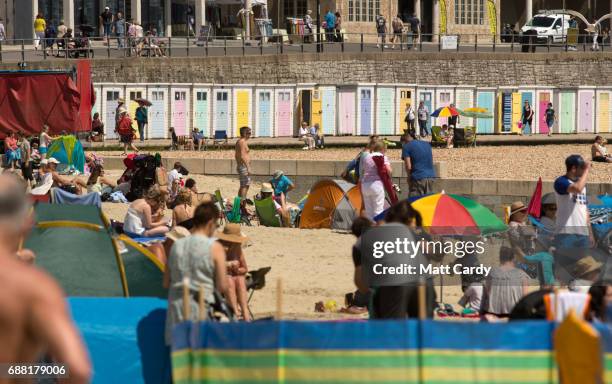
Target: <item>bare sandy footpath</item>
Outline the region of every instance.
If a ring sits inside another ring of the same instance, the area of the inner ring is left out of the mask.
[[[510,146],[481,146],[474,148],[434,149],[434,160],[447,162],[449,177],[456,178],[469,178],[527,180],[534,181],[540,177],[544,180],[553,180],[558,176],[564,173],[564,159],[571,154],[582,154],[586,159],[590,159],[590,145],[570,145]],[[251,151],[251,158],[256,159],[328,160],[351,160],[358,151],[354,148],[329,148],[313,151],[302,151],[296,143],[296,149],[255,149]],[[162,157],[189,158],[200,158],[231,159],[234,155],[233,150],[218,150],[196,151],[182,151],[162,152]],[[596,182],[612,183],[612,168],[611,164],[594,163],[592,172],[589,176],[589,181]],[[387,154],[393,160],[400,160],[400,151],[396,149],[389,149]],[[97,152],[103,155],[119,156],[121,151]]]

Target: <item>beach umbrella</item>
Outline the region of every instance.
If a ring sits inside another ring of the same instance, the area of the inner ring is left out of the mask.
[[[142,98],[138,98],[134,100],[135,102],[140,103],[148,107],[152,105],[152,104],[149,100]]]
[[[459,111],[456,108],[448,106],[446,107],[442,107],[437,109],[432,113],[431,114],[432,117],[439,117],[441,118],[455,116],[459,115]]]
[[[493,114],[490,113],[485,110],[484,112],[474,111],[468,111],[471,109],[477,109],[475,108],[467,108],[469,109],[461,110],[458,109],[459,114],[462,116],[473,118],[494,118]]]
[[[542,181],[541,176],[537,183],[534,191],[528,205],[528,214],[536,218],[540,218],[541,214],[542,187]]]
[[[426,195],[412,202],[412,207],[421,214],[423,222],[423,226],[430,234],[445,235],[487,235],[504,231],[508,228],[494,213],[484,206],[471,199],[455,194],[447,194],[443,192],[436,194]]]
[[[472,107],[464,109],[464,112],[484,113],[487,113],[488,111],[488,109],[487,108],[477,107]]]

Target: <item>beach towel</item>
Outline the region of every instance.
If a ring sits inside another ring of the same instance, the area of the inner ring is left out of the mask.
[[[384,164],[384,156],[372,156],[373,161],[376,165],[379,177],[382,182],[386,192],[391,202],[391,206],[398,202],[398,198],[391,179],[391,176],[388,171]]]
[[[121,191],[116,191],[110,194],[110,201],[114,203],[128,203],[128,201],[127,199]]]
[[[548,321],[562,322],[569,313],[573,310],[579,319],[584,319],[589,310],[590,300],[590,295],[586,293],[571,292],[567,291],[560,292],[547,294],[544,299]]]
[[[46,195],[50,190],[53,184],[53,180],[52,175],[51,173],[46,173],[48,174],[45,174],[39,185],[32,189],[30,193],[33,195],[41,196],[42,195]]]
[[[51,190],[52,198],[52,202],[55,204],[83,205],[91,205],[96,207],[101,208],[101,198],[99,193],[95,192],[90,193],[85,195],[76,195],[65,191],[59,188],[54,188]]]

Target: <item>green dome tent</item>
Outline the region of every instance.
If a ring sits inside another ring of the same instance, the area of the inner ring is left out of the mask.
[[[114,239],[111,234],[108,221],[99,208],[92,206],[37,203],[34,208],[35,224],[23,247],[33,250],[36,255],[36,264],[50,273],[60,284],[68,296],[140,296],[167,297],[167,292],[163,287],[163,266],[152,253],[135,243],[122,241],[119,237]]]
[[[82,173],[84,173],[85,155],[81,142],[73,135],[65,135],[57,138],[52,142],[48,149],[47,158],[53,157],[58,160],[62,164],[73,167],[77,170]]]

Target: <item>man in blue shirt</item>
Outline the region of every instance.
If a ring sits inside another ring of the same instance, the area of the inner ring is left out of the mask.
[[[274,197],[283,207],[286,202],[286,197],[289,191],[293,190],[295,187],[293,182],[286,176],[282,170],[276,170],[273,177],[270,181],[274,189]]]
[[[325,27],[326,35],[326,41],[329,42],[334,42],[335,40],[335,35],[336,17],[334,13],[329,9],[325,16],[326,28]]]
[[[404,161],[405,169],[408,175],[409,193],[410,197],[428,194],[433,192],[433,183],[436,176],[434,170],[432,149],[430,144],[424,141],[417,140],[409,134],[405,134],[403,138],[402,159]]]

